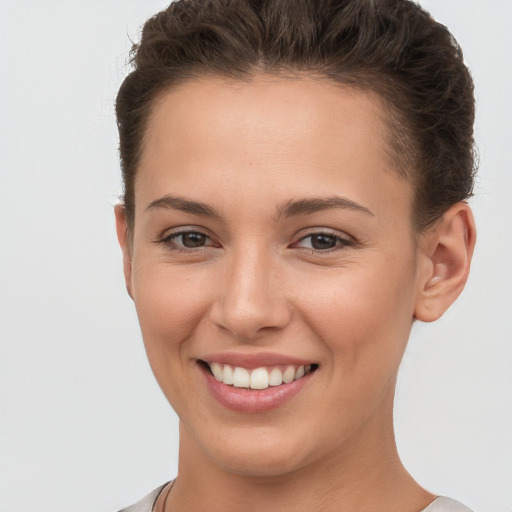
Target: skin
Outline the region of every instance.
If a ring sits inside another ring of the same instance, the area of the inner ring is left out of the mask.
[[[392,410],[397,372],[414,320],[432,321],[439,317],[460,293],[467,278],[475,237],[470,208],[463,202],[453,206],[427,234],[414,233],[411,222],[412,186],[393,169],[383,125],[385,111],[377,97],[322,81],[257,76],[249,82],[235,82],[209,76],[173,89],[160,96],[150,118],[135,187],[135,223],[128,238],[123,205],[116,207],[117,232],[123,252],[127,288],[136,305],[147,354],[158,383],[180,418],[179,476],[166,501],[166,510],[196,510],[227,511],[234,510],[420,511],[436,498],[415,483],[400,463],[394,440]],[[259,414],[245,414],[222,407],[206,389],[198,361],[210,353],[229,351],[253,355],[263,351],[304,358],[319,365],[299,394],[281,407]],[[335,197],[352,202],[309,211],[283,213],[284,206],[294,201]],[[184,211],[160,199],[170,196],[203,203],[216,212]],[[204,244],[191,248],[183,247],[182,231],[203,233]],[[327,248],[319,247],[315,234],[327,234]]]

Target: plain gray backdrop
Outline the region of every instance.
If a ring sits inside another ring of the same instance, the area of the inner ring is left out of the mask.
[[[133,305],[124,291],[120,253],[114,232],[113,207],[120,192],[116,129],[113,108],[116,91],[125,74],[130,38],[136,39],[142,21],[168,4],[160,0],[30,0],[0,0],[0,512],[108,512],[126,506],[177,473],[177,420],[154,381],[144,353]],[[512,512],[512,216],[511,212],[512,170],[512,103],[511,98],[512,2],[508,0],[426,0],[421,3],[450,28],[461,43],[476,83],[478,114],[476,133],[481,162],[474,207],[479,233],[470,283],[456,305],[435,325],[416,324],[402,367],[397,392],[396,425],[399,448],[406,467],[429,491],[454,497],[480,512]]]

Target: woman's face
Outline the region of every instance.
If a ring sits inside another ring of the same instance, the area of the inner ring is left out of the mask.
[[[135,187],[136,208],[132,247],[127,248],[126,282],[136,305],[149,361],[161,388],[181,419],[181,448],[214,465],[247,475],[278,475],[336,456],[375,456],[390,435],[394,386],[399,363],[408,339],[420,286],[417,269],[419,256],[411,225],[411,187],[393,168],[383,127],[385,112],[373,96],[323,81],[261,77],[247,83],[207,78],[177,87],[160,98],[150,119]],[[123,233],[122,209],[117,210],[119,227]]]

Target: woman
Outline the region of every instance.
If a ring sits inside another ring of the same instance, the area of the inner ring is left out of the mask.
[[[393,434],[393,399],[398,368],[414,321],[434,322],[453,302],[465,286],[475,241],[475,225],[467,202],[473,187],[473,85],[459,48],[450,33],[411,1],[330,0],[206,1],[177,1],[147,22],[134,55],[134,70],[119,89],[117,110],[125,194],[115,211],[127,288],[136,305],[147,354],[158,383],[181,420],[179,474],[175,481],[159,488],[129,511],[255,510],[390,511],[468,511],[455,501],[431,494],[414,481],[400,462]]]

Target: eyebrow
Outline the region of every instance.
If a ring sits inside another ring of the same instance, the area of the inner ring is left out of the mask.
[[[288,201],[277,209],[276,220],[283,216],[288,217],[312,214],[323,210],[335,208],[347,209],[364,213],[369,215],[374,216],[373,212],[367,208],[347,198],[336,196],[324,198],[311,198],[294,201]]]
[[[161,208],[178,210],[184,212],[202,216],[211,217],[219,219],[222,216],[212,207],[205,203],[175,196],[167,195],[153,201],[147,206],[146,210],[156,209]]]
[[[347,209],[364,213],[369,215],[374,216],[373,212],[367,208],[347,198],[335,196],[324,198],[312,198],[297,200],[295,201],[291,200],[278,207],[276,211],[275,220],[277,221],[282,217],[291,217],[311,214],[328,209],[338,208]],[[146,210],[162,208],[167,209],[173,209],[201,216],[210,217],[219,219],[223,216],[213,207],[205,203],[171,195],[166,195],[153,201],[147,206]]]

